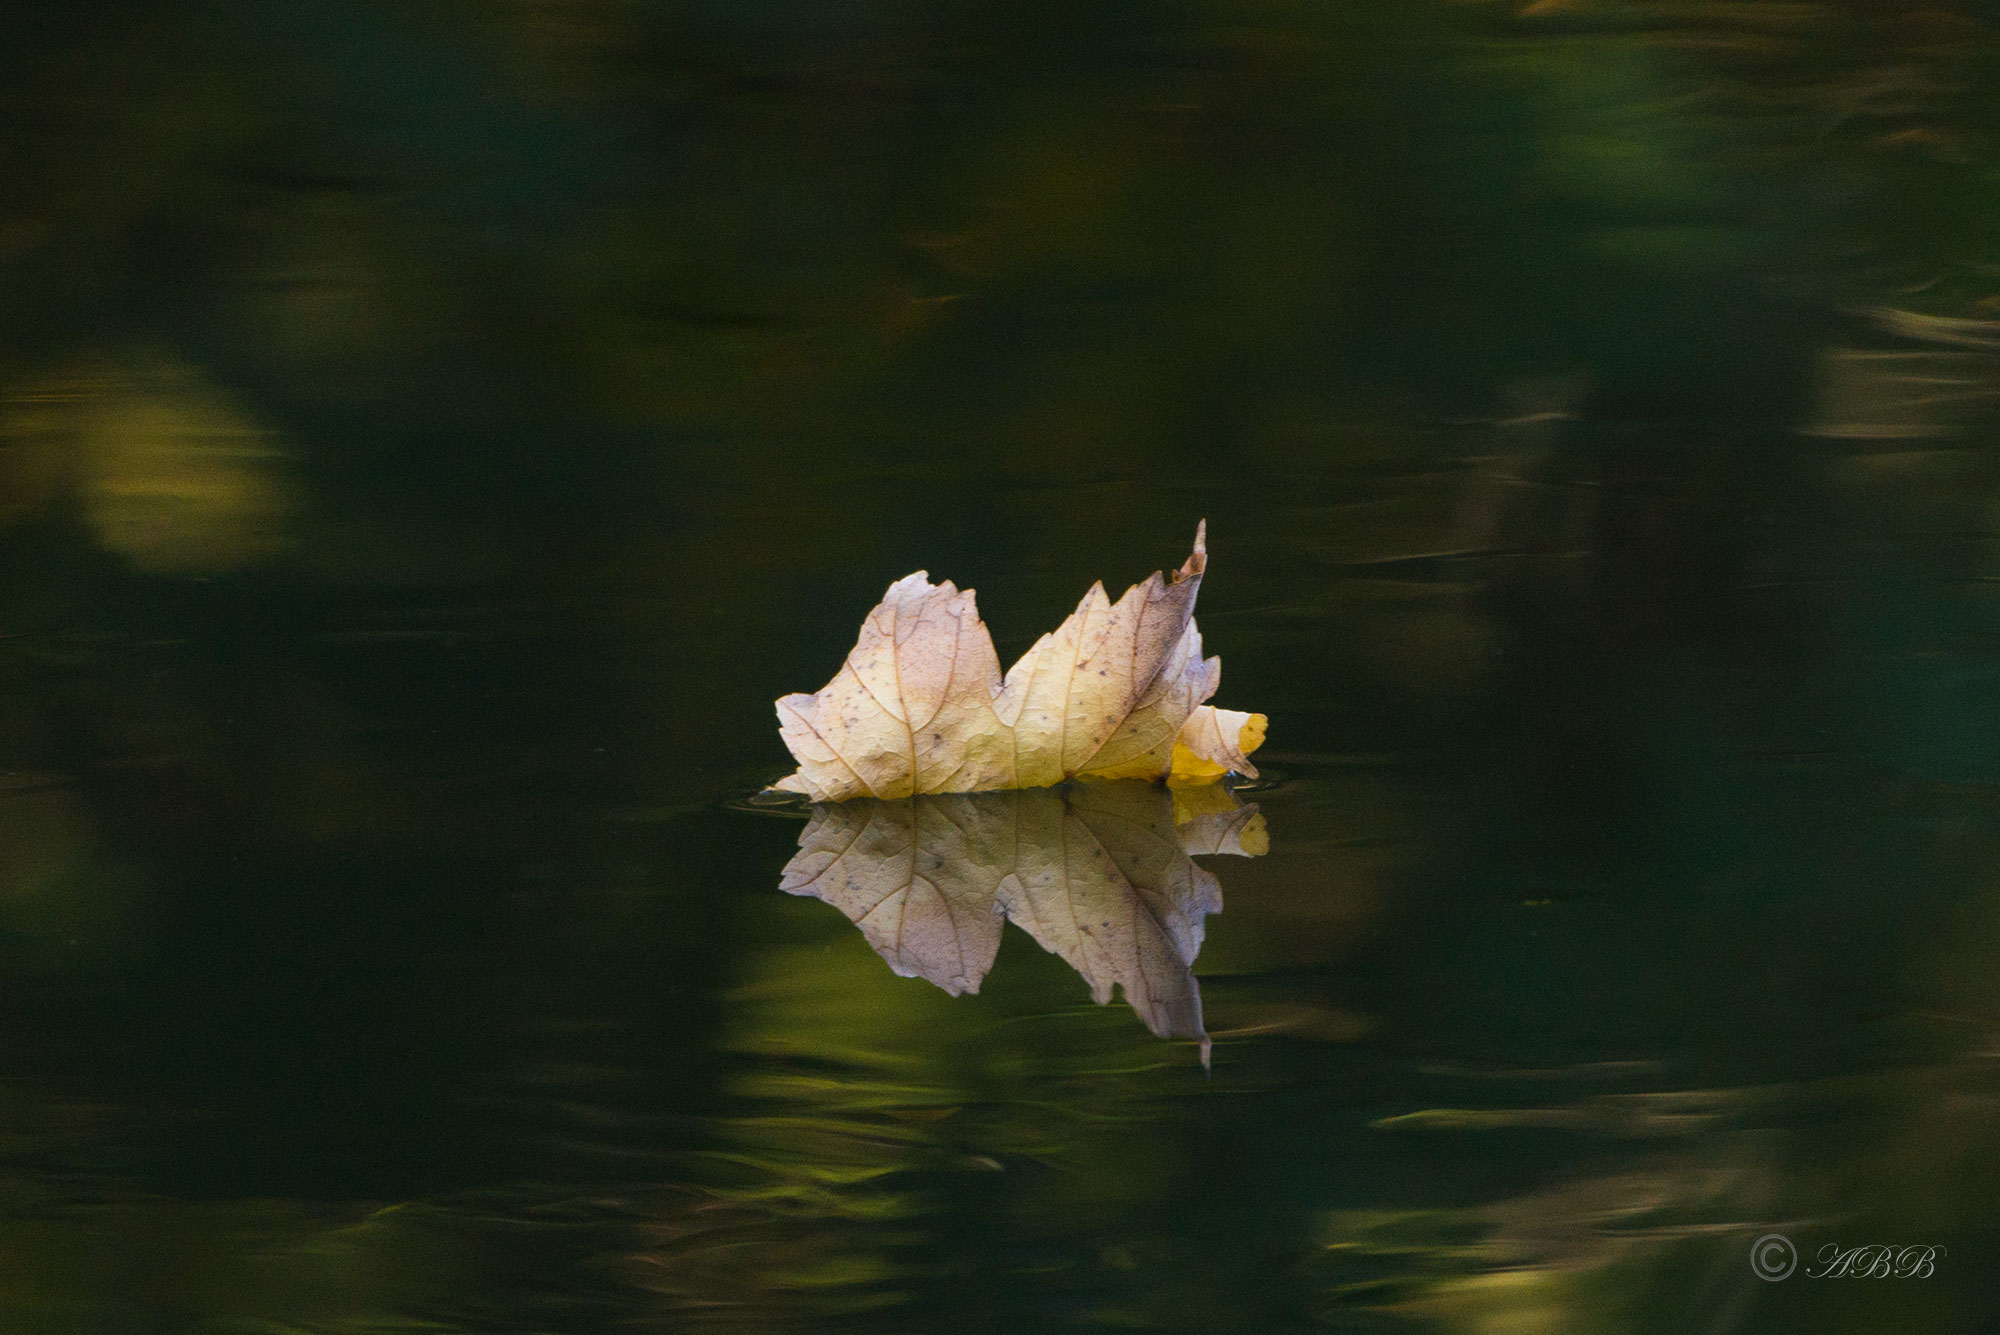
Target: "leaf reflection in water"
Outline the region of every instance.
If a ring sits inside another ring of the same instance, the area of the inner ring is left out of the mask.
[[[1172,790],[1137,781],[1077,784],[1064,788],[927,796],[818,805],[780,882],[785,892],[822,899],[843,911],[898,975],[924,978],[954,995],[976,991],[997,956],[1003,920],[1009,918],[1083,975],[1099,1005],[1109,1001],[1115,984],[1154,1035],[1200,1039],[1205,1064],[1209,1048],[1192,964],[1201,945],[1206,915],[1221,911],[1220,883],[1191,860],[1196,855],[1260,856],[1269,846],[1262,816],[1220,786]]]

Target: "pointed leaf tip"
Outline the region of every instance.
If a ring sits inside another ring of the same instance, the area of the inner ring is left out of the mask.
[[[1191,553],[1180,569],[1173,574],[1172,582],[1177,584],[1205,572],[1207,558],[1206,541],[1206,518],[1199,521]]]

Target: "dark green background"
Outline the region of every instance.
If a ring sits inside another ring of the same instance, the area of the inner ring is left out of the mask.
[[[1994,1328],[2000,1182],[2000,15],[1987,3],[1219,2],[1085,4],[222,0],[3,6],[0,130],[0,1324],[11,1332],[1189,1331],[1975,1332]],[[982,994],[957,999],[889,972],[833,909],[776,890],[800,825],[731,805],[787,770],[769,701],[825,682],[884,585],[917,567],[972,587],[1008,661],[1100,578],[1116,589],[1179,559],[1203,516],[1213,554],[1199,619],[1227,670],[1219,704],[1268,712],[1266,858],[1215,863],[1226,901],[1200,957],[1214,1074],[1012,930]],[[1758,1282],[1749,1242],[1777,1230],[1800,1245],[1943,1245],[1930,1279]]]

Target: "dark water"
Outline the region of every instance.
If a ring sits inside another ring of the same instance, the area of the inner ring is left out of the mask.
[[[242,2],[23,9],[0,60],[0,1326],[11,1332],[1189,1331],[1984,1332],[2000,1317],[2000,642],[2000,19],[1984,4],[1727,4],[646,5],[607,0],[344,6]],[[1061,829],[1122,869],[1055,902],[968,890],[951,947],[780,889],[806,816],[744,800],[788,769],[769,702],[826,681],[885,584],[919,567],[972,588],[1008,662],[1084,592],[1176,565],[1205,516],[1212,558],[1198,617],[1230,705],[1270,715],[1254,838],[1213,857],[1165,793],[1008,796],[924,821],[949,876],[995,865],[934,842],[1005,820],[1036,867]],[[1937,1248],[1918,1273],[1824,1277],[1823,1248]],[[1789,1279],[1758,1279],[1752,1242],[1777,1232],[1801,1254]]]

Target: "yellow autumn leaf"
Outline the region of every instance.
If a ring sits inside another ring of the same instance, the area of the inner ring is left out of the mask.
[[[1266,717],[1206,706],[1220,684],[1220,658],[1205,658],[1192,613],[1207,560],[1204,520],[1187,561],[1170,579],[1157,572],[1112,603],[1098,582],[1059,629],[1043,637],[1002,677],[991,638],[976,609],[975,594],[917,572],[895,583],[865,619],[855,647],[834,679],[817,693],[788,695],[777,702],[782,736],[800,769],[775,787],[824,801],[1044,787],[1080,777],[1207,782],[1229,772],[1256,776],[1247,754],[1263,742]]]
[[[898,975],[922,978],[954,995],[976,992],[997,957],[1004,922],[1011,920],[1080,973],[1101,1005],[1118,990],[1156,1035],[1206,1040],[1193,963],[1202,941],[1205,917],[1223,907],[1219,882],[1191,858],[1219,854],[1258,856],[1269,847],[1262,815],[1217,786],[1191,796],[1131,781],[1077,784],[1065,790],[956,794],[818,805],[780,882],[788,893],[817,898],[841,910]]]

